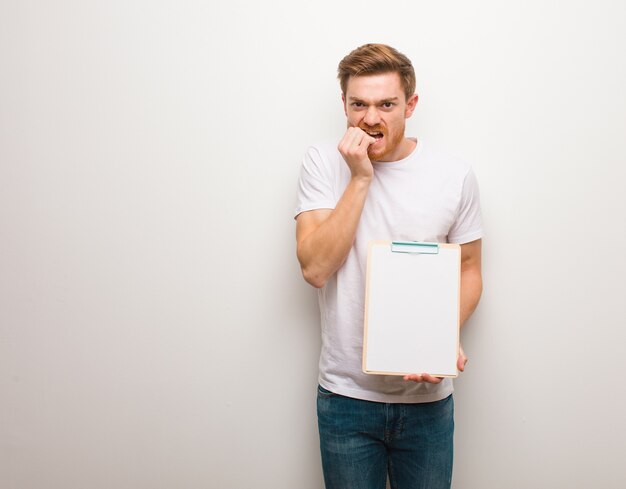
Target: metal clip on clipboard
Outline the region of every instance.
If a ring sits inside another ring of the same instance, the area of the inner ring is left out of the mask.
[[[398,253],[409,253],[432,254],[439,254],[439,244],[431,242],[405,241],[393,241],[391,244],[391,251]]]

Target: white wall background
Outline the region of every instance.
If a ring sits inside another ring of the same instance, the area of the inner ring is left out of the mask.
[[[408,132],[446,147],[472,161],[481,184],[486,235],[484,242],[485,290],[481,306],[464,332],[469,368],[458,382],[455,489],[620,488],[626,484],[626,390],[624,383],[626,240],[626,6],[622,1],[438,2],[243,2],[115,0],[109,2],[5,0],[0,6],[0,487],[9,489],[136,488],[228,488],[317,489],[322,487],[314,406],[319,337],[315,292],[302,281],[294,254],[293,204],[299,163],[308,143],[344,133],[335,68],[342,56],[364,42],[387,42],[409,55],[417,68],[420,102]]]

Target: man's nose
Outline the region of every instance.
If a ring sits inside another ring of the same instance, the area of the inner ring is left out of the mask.
[[[369,106],[364,116],[363,121],[363,122],[369,126],[374,126],[378,124],[379,124],[380,120],[379,114],[377,108],[374,106]]]

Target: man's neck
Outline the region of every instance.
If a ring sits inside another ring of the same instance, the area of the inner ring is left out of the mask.
[[[408,157],[415,149],[417,145],[416,139],[404,137],[393,157],[394,158],[386,161],[390,162],[399,161],[404,159]]]

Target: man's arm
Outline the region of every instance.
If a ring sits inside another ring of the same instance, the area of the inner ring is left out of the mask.
[[[483,240],[479,239],[468,243],[461,245],[461,272],[460,311],[460,323],[462,327],[465,322],[471,315],[474,311],[479,301],[482,291],[481,254]]]
[[[342,196],[334,209],[322,209],[305,212],[298,215],[296,228],[297,254],[305,281],[318,288],[323,287],[327,281],[343,264],[353,244],[362,211],[373,175],[373,167],[367,155],[368,146],[375,140],[359,128],[351,127],[347,131],[338,148],[350,169],[352,176]]]
[[[471,315],[475,309],[479,301],[482,291],[481,254],[483,240],[479,239],[468,243],[461,245],[461,267],[460,312],[460,323],[462,327],[466,321]],[[430,374],[412,374],[404,376],[404,380],[411,380],[417,382],[440,383],[442,378],[429,375]],[[459,356],[457,362],[457,369],[463,373],[467,359],[461,345]]]

